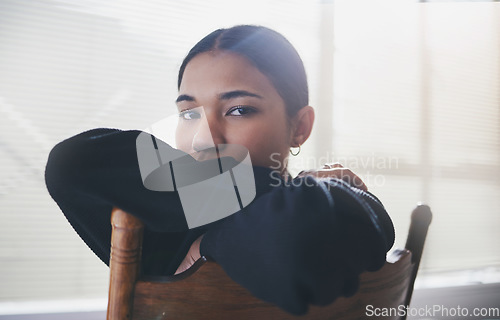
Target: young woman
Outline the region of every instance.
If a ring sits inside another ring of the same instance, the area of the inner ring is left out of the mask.
[[[281,34],[261,26],[238,26],[214,31],[194,46],[185,59],[179,71],[177,104],[180,116],[176,138],[177,148],[201,162],[231,155],[229,149],[213,149],[214,145],[241,145],[248,149],[253,166],[257,196],[247,207],[225,218],[194,229],[188,229],[178,193],[150,191],[143,186],[137,158],[136,140],[140,132],[100,129],[88,131],[60,143],[51,151],[46,170],[46,182],[50,193],[76,231],[101,260],[108,264],[111,228],[110,223],[111,207],[116,206],[141,218],[146,223],[143,245],[143,272],[147,274],[172,274],[184,271],[202,255],[211,258],[221,265],[230,277],[245,287],[256,296],[295,314],[306,313],[309,304],[323,305],[330,303],[338,297],[352,295],[357,289],[359,274],[367,270],[377,270],[384,264],[386,252],[393,246],[394,234],[392,222],[380,202],[361,185],[354,185],[356,175],[339,165],[325,166],[322,170],[305,172],[292,180],[285,167],[290,149],[299,147],[308,139],[314,120],[314,111],[308,104],[308,88],[303,63],[292,45]]]

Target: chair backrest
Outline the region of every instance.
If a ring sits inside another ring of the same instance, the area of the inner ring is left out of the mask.
[[[115,207],[112,213],[112,224],[113,228],[110,263],[110,285],[107,320],[125,319],[298,319],[275,306],[262,301],[253,296],[245,289],[230,279],[219,265],[213,262],[200,259],[188,270],[175,276],[157,277],[139,277],[143,223],[139,219]],[[405,319],[405,315],[400,306],[409,305],[427,231],[432,215],[428,206],[420,205],[413,211],[406,249],[393,251],[388,257],[385,266],[377,272],[367,272],[360,276],[360,288],[354,296],[347,298],[340,298],[327,307],[311,307],[307,315],[299,318],[304,319],[366,319],[370,313],[391,312],[383,319]]]

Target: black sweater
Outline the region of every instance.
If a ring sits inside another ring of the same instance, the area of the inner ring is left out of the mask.
[[[188,228],[177,192],[158,192],[145,189],[141,178],[136,150],[136,139],[140,132],[109,129],[96,129],[77,135],[58,144],[50,153],[46,169],[46,182],[49,192],[78,234],[103,262],[109,264],[111,229],[110,221],[111,207],[116,206],[141,218],[145,225],[143,245],[142,271],[147,274],[173,274],[196,238],[205,233],[200,248],[201,254],[217,261],[232,279],[244,286],[257,297],[277,305],[289,312],[299,314],[306,312],[309,304],[325,305],[339,297],[353,295],[358,288],[358,275],[365,271],[375,271],[383,266],[387,252],[394,243],[394,231],[392,223],[379,200],[369,193],[353,187],[338,179],[319,179],[308,176],[278,183],[270,168],[254,167],[256,197],[247,207],[221,220],[193,229]]]

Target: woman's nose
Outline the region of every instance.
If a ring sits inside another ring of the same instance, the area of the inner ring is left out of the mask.
[[[193,138],[192,145],[193,150],[199,152],[208,149],[213,148],[217,145],[225,143],[219,121],[217,119],[215,115],[203,113],[198,123],[195,134]]]

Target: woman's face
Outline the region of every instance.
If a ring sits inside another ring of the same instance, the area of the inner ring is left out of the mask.
[[[214,158],[216,154],[213,147],[217,145],[220,156],[231,155],[230,149],[218,145],[235,144],[243,146],[249,151],[253,165],[277,168],[284,163],[291,145],[291,131],[288,124],[284,102],[268,78],[256,68],[245,58],[237,54],[223,51],[200,53],[187,64],[180,87],[177,102],[180,117],[176,133],[177,148],[192,155],[199,160]]]

